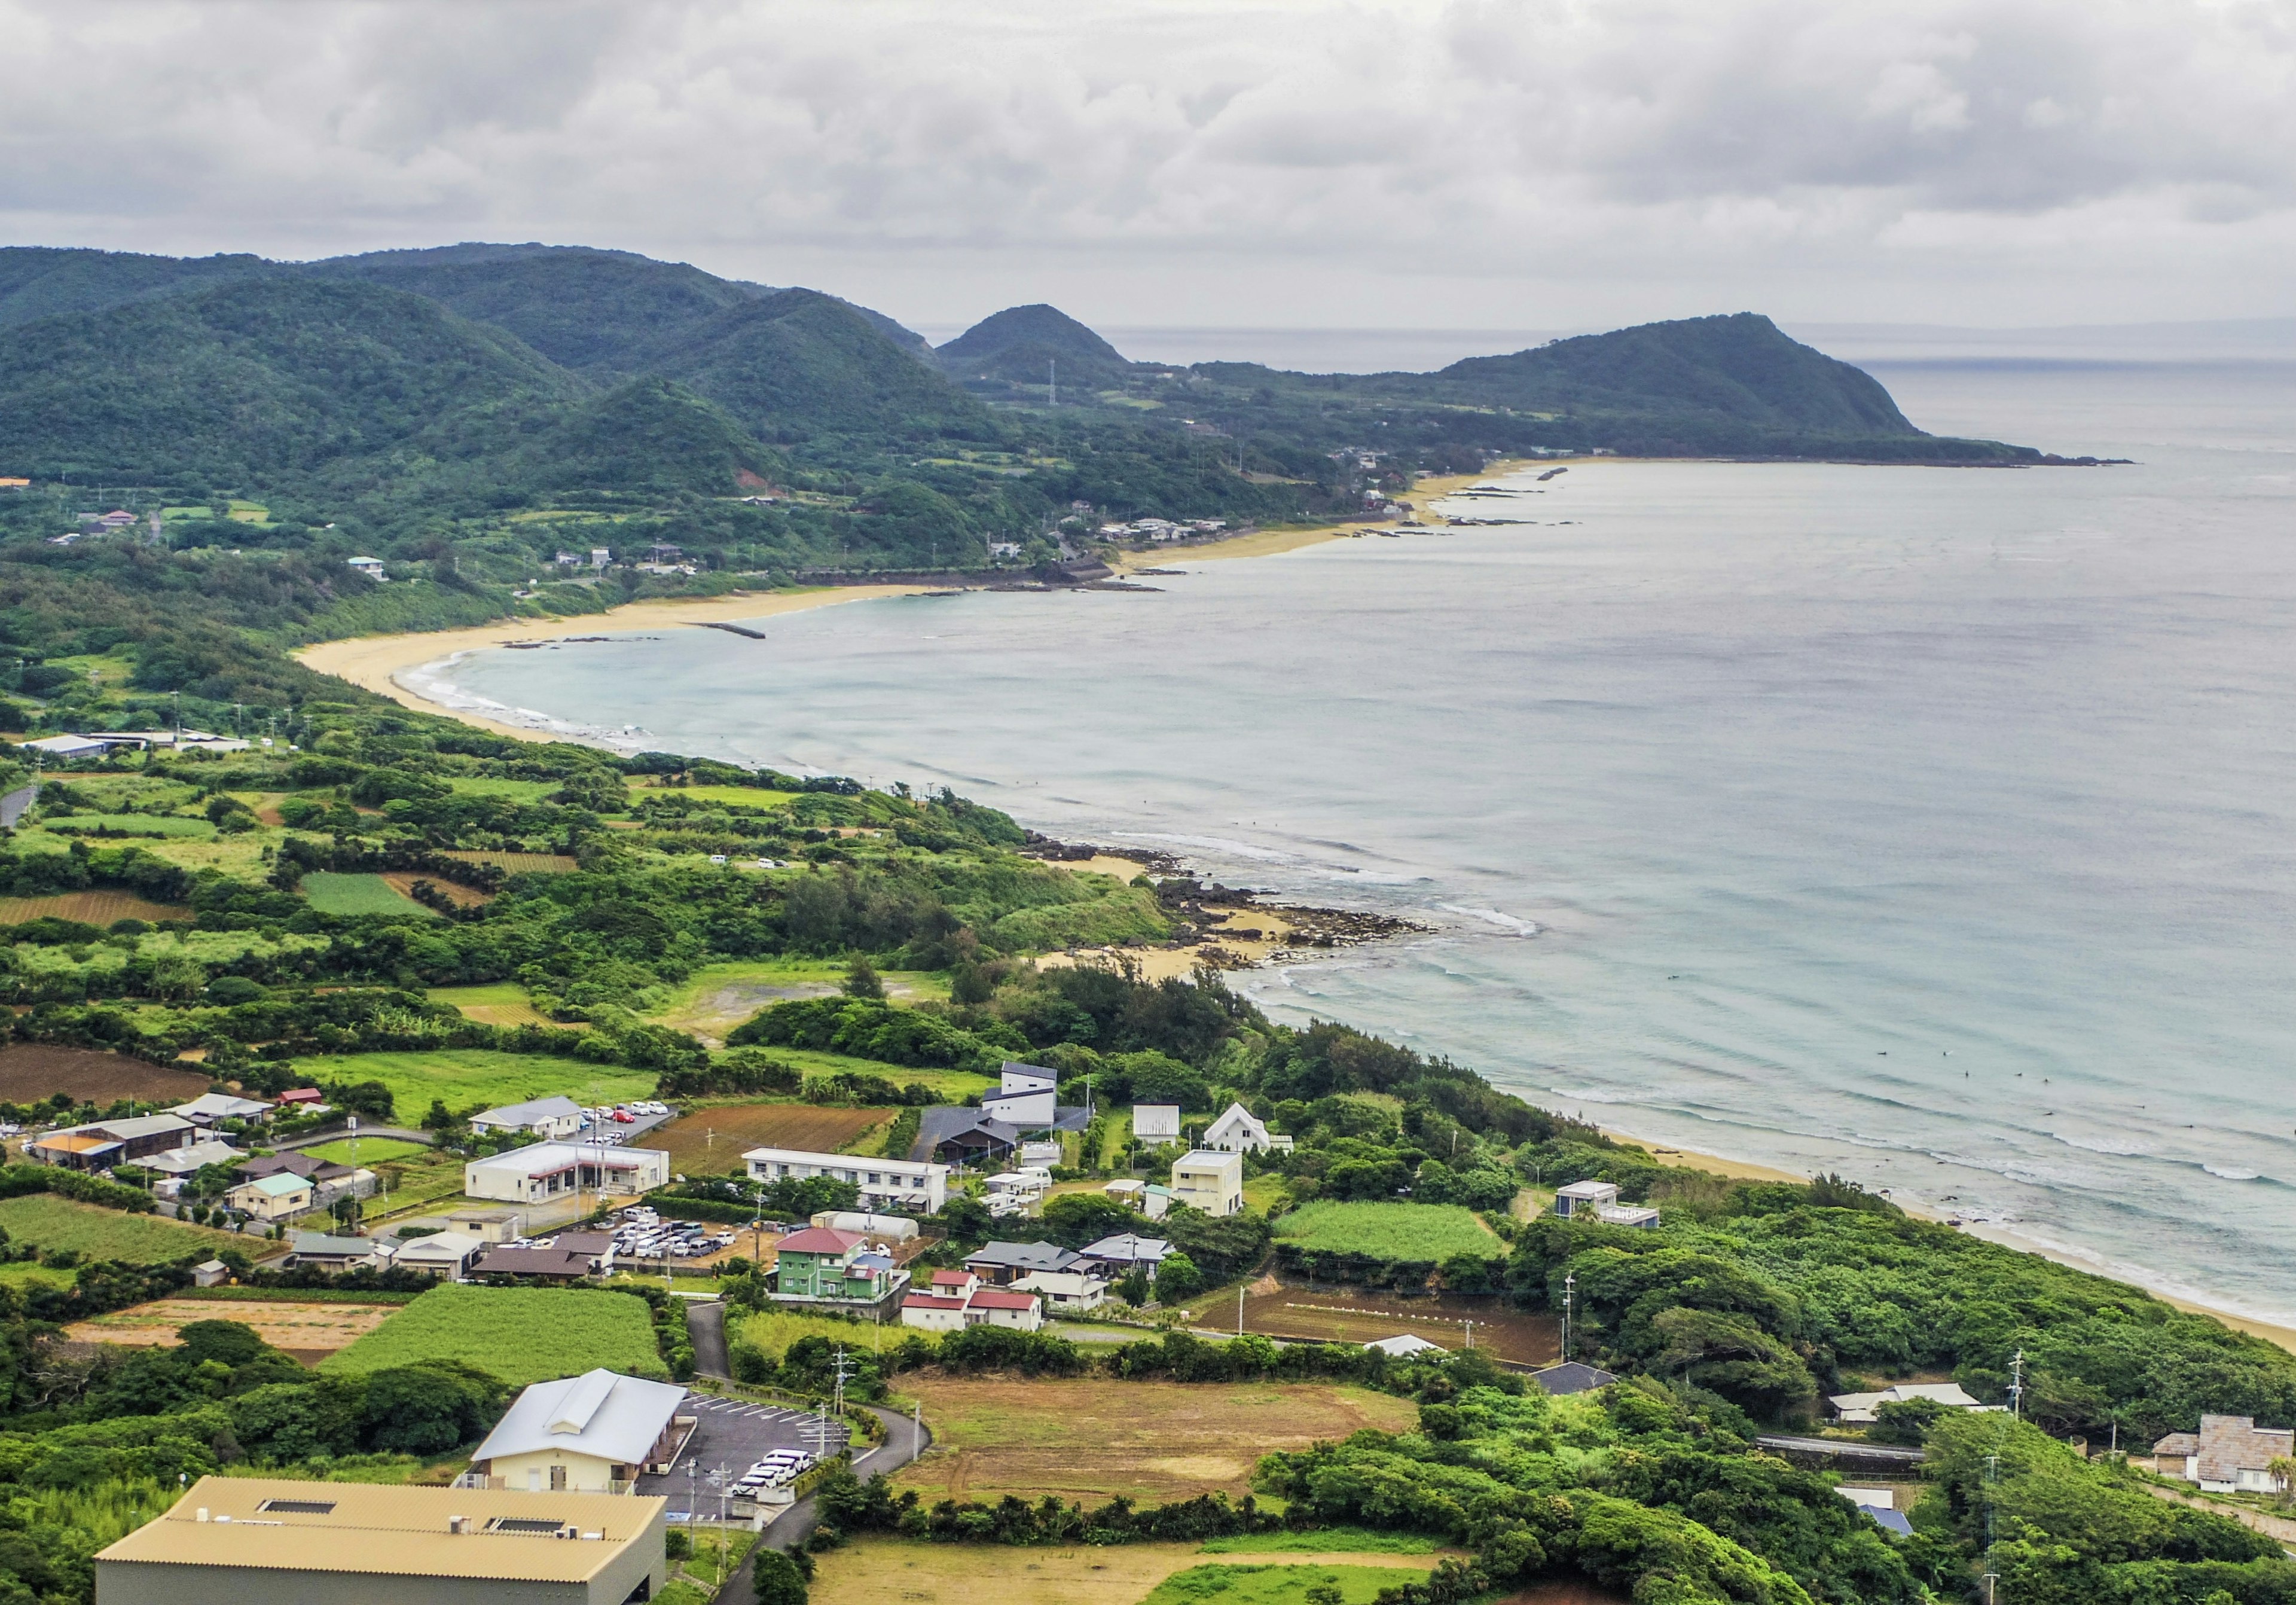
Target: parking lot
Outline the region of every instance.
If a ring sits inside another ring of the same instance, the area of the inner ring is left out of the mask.
[[[729,1488],[757,1462],[776,1450],[800,1449],[820,1454],[819,1417],[789,1407],[690,1392],[678,1413],[693,1413],[699,1421],[693,1438],[667,1475],[641,1477],[636,1492],[668,1498],[672,1520],[684,1519],[690,1503],[700,1516],[717,1516],[720,1487]],[[832,1455],[844,1450],[850,1429],[844,1421],[830,1421],[826,1452]]]

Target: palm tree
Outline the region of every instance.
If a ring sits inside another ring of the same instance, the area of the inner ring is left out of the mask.
[[[2296,1457],[2278,1456],[2268,1462],[2267,1470],[2275,1481],[2279,1502],[2284,1509],[2296,1501]]]

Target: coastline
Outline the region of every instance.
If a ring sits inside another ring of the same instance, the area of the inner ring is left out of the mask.
[[[1171,562],[1216,561],[1275,556],[1360,533],[1377,525],[1357,520],[1315,527],[1257,529],[1206,542],[1164,549],[1119,553],[1111,564],[1119,576],[1132,575]],[[1530,465],[1536,459],[1502,459],[1477,473],[1423,477],[1407,493],[1417,514],[1423,515],[1431,503],[1484,480],[1514,472]],[[1426,527],[1431,531],[1442,527],[1431,524]]]

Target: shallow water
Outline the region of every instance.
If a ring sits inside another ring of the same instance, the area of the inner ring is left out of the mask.
[[[1924,427],[2141,458],[2130,468],[2015,471],[1587,463],[1505,507],[1519,526],[1338,542],[1272,560],[1193,563],[1156,594],[983,594],[854,604],[772,621],[762,643],[709,632],[466,659],[432,682],[660,748],[958,789],[1054,833],[1175,848],[1231,881],[1412,916],[1434,935],[1249,977],[1244,985],[1276,1015],[1342,1019],[1472,1065],[1500,1084],[1638,1134],[1808,1172],[1823,1167],[2079,1253],[2154,1285],[2284,1322],[2296,1317],[2296,1259],[2281,1249],[2296,1180],[2292,823],[2296,370],[2269,364],[1961,364],[1928,358],[1875,369]]]

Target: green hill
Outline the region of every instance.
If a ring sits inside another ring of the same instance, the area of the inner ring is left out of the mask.
[[[1128,377],[1134,365],[1093,330],[1047,304],[1010,307],[988,317],[935,350],[934,356],[943,369],[960,380],[988,380],[1008,384],[1041,386],[1046,383],[1050,364],[1058,362],[1062,383],[1078,387],[1118,381]]]
[[[14,247],[0,249],[0,328],[53,316],[94,311],[235,280],[267,276],[280,271],[279,265],[246,254],[195,258],[179,258],[88,250]]]
[[[715,496],[738,490],[742,471],[769,479],[787,477],[787,460],[755,442],[724,410],[673,381],[643,377],[580,403],[521,462],[527,478],[539,486],[559,488],[607,487],[619,490],[692,491]]]

